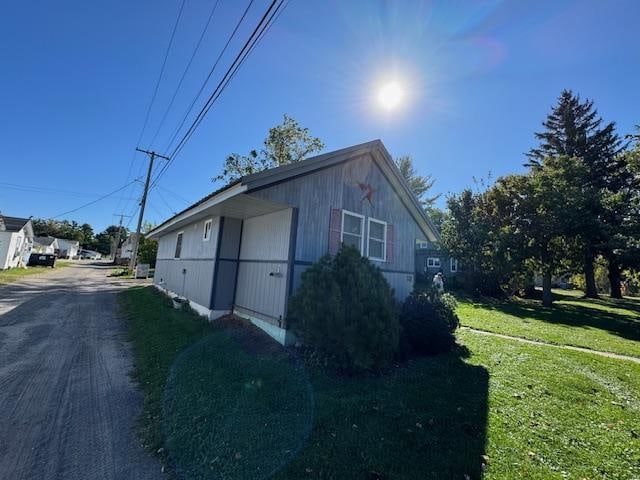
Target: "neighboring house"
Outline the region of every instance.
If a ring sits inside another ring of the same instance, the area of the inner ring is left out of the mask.
[[[416,273],[425,275],[427,280],[431,280],[436,273],[442,272],[444,279],[456,277],[460,271],[460,266],[457,259],[450,256],[446,251],[439,247],[436,243],[424,240],[418,240],[416,243],[416,249],[415,253],[416,259]]]
[[[49,237],[34,237],[33,242],[33,253],[50,254],[57,254],[59,249],[58,242],[56,238],[48,236]]]
[[[29,219],[0,215],[0,270],[11,268],[26,266],[32,247],[34,237],[32,221]]]
[[[79,241],[75,240],[57,238],[57,240],[59,251],[59,258],[67,258],[71,259],[78,256],[80,248]]]
[[[123,242],[120,248],[120,252],[119,259],[125,259],[130,260],[133,254],[134,245],[134,241],[138,234],[136,233],[131,233],[127,239]]]
[[[415,239],[426,238],[435,242],[437,233],[381,142],[377,140],[247,176],[209,195],[163,223],[148,234],[148,238],[158,240],[158,253],[154,281],[158,287],[188,299],[195,310],[211,319],[231,312],[248,319],[282,343],[288,343],[292,338],[287,330],[286,315],[288,299],[299,285],[302,272],[326,253],[336,254],[342,243],[353,245],[379,267],[401,301],[413,290],[415,278]]]

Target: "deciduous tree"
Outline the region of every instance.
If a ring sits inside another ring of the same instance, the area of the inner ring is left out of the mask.
[[[212,179],[216,181],[220,180],[228,184],[242,177],[270,168],[301,161],[310,155],[323,149],[325,144],[318,138],[311,135],[308,128],[301,127],[296,120],[285,114],[282,123],[270,129],[267,137],[264,142],[264,147],[260,150],[253,150],[247,155],[241,155],[237,153],[230,154],[225,160],[222,173]]]

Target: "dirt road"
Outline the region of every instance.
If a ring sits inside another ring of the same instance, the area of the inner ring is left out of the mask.
[[[159,463],[140,446],[135,434],[135,421],[140,408],[141,396],[130,376],[131,358],[128,345],[124,342],[125,323],[118,313],[117,294],[125,284],[107,278],[106,268],[85,265],[75,265],[43,276],[28,277],[23,281],[0,288],[0,479],[154,479],[163,477]]]

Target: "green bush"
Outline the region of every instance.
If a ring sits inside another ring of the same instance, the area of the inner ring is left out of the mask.
[[[289,302],[288,319],[292,328],[301,341],[328,358],[335,367],[347,371],[378,370],[386,366],[393,358],[398,346],[400,330],[396,304],[392,290],[379,269],[373,265],[353,247],[343,246],[335,257],[327,255],[311,266],[303,273],[301,286]]]
[[[438,294],[433,288],[412,293],[403,304],[400,318],[404,336],[408,344],[416,351],[420,353],[433,354],[449,351],[455,344],[455,338],[454,333],[460,323],[456,313],[457,303],[454,297],[448,293]]]

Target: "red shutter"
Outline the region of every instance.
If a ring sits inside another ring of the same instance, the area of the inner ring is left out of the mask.
[[[388,223],[387,228],[387,236],[386,255],[386,259],[387,263],[394,263],[394,253],[395,237],[395,233],[394,226]]]
[[[339,250],[341,242],[342,213],[341,209],[336,209],[332,208],[330,214],[329,239],[328,250],[330,254],[335,255]]]

